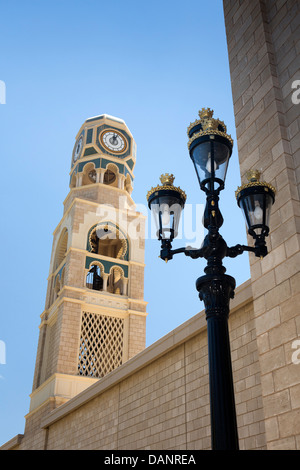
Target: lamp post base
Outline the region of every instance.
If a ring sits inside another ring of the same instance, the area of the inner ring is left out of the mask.
[[[212,450],[238,450],[239,448],[235,405],[232,370],[228,324],[230,298],[234,297],[235,282],[234,278],[225,274],[207,274],[197,279],[196,284],[200,299],[204,301],[207,322],[208,344],[209,372],[211,416]]]

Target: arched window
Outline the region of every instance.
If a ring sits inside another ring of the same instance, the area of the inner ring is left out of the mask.
[[[98,254],[101,255],[108,256],[114,258],[120,258],[122,251],[122,242],[121,240],[117,238],[115,239],[111,239],[103,237],[103,238],[98,239]]]
[[[95,183],[96,181],[96,172],[94,163],[90,162],[84,166],[82,178],[82,185],[86,185]]]
[[[68,232],[66,228],[62,231],[62,232],[59,239],[56,250],[55,256],[54,267],[54,271],[61,264],[65,256],[67,251],[68,239]]]
[[[101,276],[101,271],[99,266],[97,265],[92,265],[92,266],[87,275],[86,280],[86,287],[87,287],[94,290],[102,290],[103,288],[103,280]]]
[[[133,189],[132,184],[131,178],[130,177],[128,173],[125,179],[125,183],[124,186],[126,191],[130,194],[131,194]]]
[[[70,184],[70,188],[75,188],[76,186],[76,176],[75,171],[72,176]]]
[[[116,180],[116,174],[112,171],[108,169],[104,174],[104,184],[110,185],[111,184]]]
[[[90,234],[89,239],[90,244],[91,248],[91,252],[99,254],[99,255],[111,257],[111,258],[124,259],[127,252],[127,240],[125,239],[117,228],[110,225],[103,225],[95,227]]]
[[[62,269],[60,282],[61,288],[64,286],[65,282],[65,267]]]
[[[103,180],[104,184],[113,186],[114,187],[118,187],[118,175],[119,171],[117,166],[115,164],[111,163],[109,163],[106,168],[106,171],[105,171]]]
[[[53,293],[53,303],[57,298],[61,288],[59,276],[58,274],[55,279]]]
[[[123,293],[123,284],[124,274],[123,270],[119,267],[112,267],[110,271],[110,272],[107,283],[107,291],[110,293],[122,295]]]

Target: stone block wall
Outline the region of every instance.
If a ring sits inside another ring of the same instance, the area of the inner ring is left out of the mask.
[[[300,47],[300,3],[292,0],[280,1],[245,0],[241,1],[223,0],[237,137],[238,150],[242,180],[248,168],[262,170],[262,179],[274,185],[277,191],[275,203],[271,214],[270,235],[268,239],[269,255],[261,261],[250,256],[255,325],[258,345],[258,353],[261,370],[262,396],[265,418],[267,448],[272,449],[300,449],[299,400],[300,366],[292,362],[293,343],[300,336],[299,305],[300,225],[299,180],[300,148],[299,118],[300,104],[294,104],[292,99],[294,79],[299,79]]]
[[[39,415],[39,408],[31,414],[31,421],[39,424],[39,438],[27,440],[26,434],[19,444],[19,449],[35,448],[40,449],[148,449],[157,450],[210,449],[210,412],[206,323],[203,311],[195,316],[94,384],[56,409],[50,414]],[[249,281],[237,289],[236,297],[233,302],[229,321],[239,436],[241,449],[265,449],[267,444],[262,394],[260,367],[255,328],[255,319],[251,294],[251,286]]]

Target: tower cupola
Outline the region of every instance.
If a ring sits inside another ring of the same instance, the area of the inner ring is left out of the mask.
[[[87,119],[83,124],[77,133],[71,159],[70,188],[76,188],[91,184],[98,183],[105,184],[124,189],[130,194],[132,193],[134,175],[133,174],[136,158],[136,144],[124,120],[105,114],[104,114]]]

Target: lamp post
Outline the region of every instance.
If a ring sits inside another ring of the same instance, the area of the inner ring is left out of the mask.
[[[224,257],[235,257],[246,251],[253,252],[258,258],[268,255],[265,239],[268,235],[270,210],[275,198],[275,190],[270,184],[260,181],[260,174],[256,171],[250,171],[247,176],[248,182],[236,190],[237,205],[243,210],[249,233],[256,242],[253,247],[238,244],[229,248],[219,232],[223,222],[223,218],[218,206],[220,192],[224,187],[229,160],[232,153],[233,141],[227,133],[225,124],[221,121],[213,118],[213,110],[203,108],[199,113],[199,119],[188,127],[188,146],[191,159],[194,165],[200,186],[207,196],[203,222],[208,232],[201,247],[197,249],[183,248],[172,250],[172,241],[176,236],[180,218],[186,199],[186,194],[178,187],[173,186],[175,176],[167,174],[161,176],[161,185],[151,188],[147,195],[148,205],[154,216],[157,228],[157,235],[161,243],[160,257],[166,261],[171,260],[175,254],[182,253],[194,259],[204,258],[208,261],[204,270],[205,274],[197,279],[196,286],[200,299],[204,302],[207,324],[210,395],[212,450],[235,450],[239,449],[233,382],[228,323],[230,299],[234,298],[235,279],[227,274],[222,261]]]

